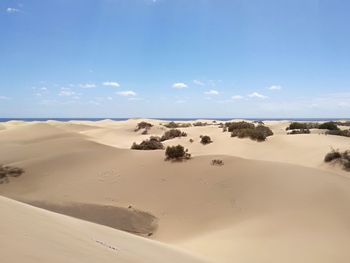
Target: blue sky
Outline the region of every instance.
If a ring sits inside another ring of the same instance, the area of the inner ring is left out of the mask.
[[[0,0],[0,117],[350,117],[350,1],[343,0],[186,0],[25,0]]]

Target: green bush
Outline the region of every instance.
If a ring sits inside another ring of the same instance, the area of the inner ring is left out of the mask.
[[[173,122],[166,123],[168,124],[163,124],[164,127],[165,125],[165,127],[173,129],[178,128],[184,128],[191,127],[191,124],[189,123],[176,123],[172,121]]]
[[[132,144],[131,149],[138,150],[153,150],[164,149],[164,146],[161,142],[159,137],[155,137],[151,136],[149,140],[142,141],[140,144],[133,143],[133,146]]]
[[[335,130],[339,130],[339,129],[336,123],[334,122],[326,122],[324,123],[323,123],[319,125],[319,129]]]
[[[201,143],[204,145],[211,143],[212,143],[212,141],[210,137],[206,135],[202,136],[200,136],[201,140]]]
[[[172,129],[170,130],[165,132],[163,136],[162,136],[160,140],[163,141],[171,139],[178,137],[186,137],[187,135],[186,133],[181,131],[181,130],[176,129]]]
[[[175,146],[169,146],[167,147],[165,152],[166,158],[166,160],[179,160],[190,159],[191,157],[190,153],[189,155],[187,148],[185,151],[185,148],[183,146],[179,145]]]
[[[234,129],[231,133],[231,137],[245,138],[249,138],[256,141],[261,142],[266,140],[266,138],[273,135],[273,133],[271,129],[267,127],[262,125],[258,125],[257,127],[252,128]]]

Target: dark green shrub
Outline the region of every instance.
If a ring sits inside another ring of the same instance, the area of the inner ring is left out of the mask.
[[[200,136],[201,140],[201,143],[204,145],[211,143],[212,143],[212,141],[210,137],[206,135],[202,136]]]
[[[166,123],[168,124],[163,124],[164,127],[165,125],[165,127],[173,129],[178,128],[185,128],[193,126],[190,124],[192,123],[176,123],[172,121],[173,122]]]
[[[335,123],[339,126],[350,126],[350,121],[346,121],[342,122],[337,122]]]
[[[319,125],[319,129],[335,130],[339,130],[339,129],[336,123],[334,122],[326,122],[324,123],[323,123]]]
[[[195,142],[194,141],[192,138],[188,141],[191,143]]]
[[[260,124],[255,128],[255,130],[264,134],[266,138],[267,137],[272,136],[273,134],[272,130],[268,127]]]
[[[176,129],[172,129],[170,130],[165,132],[163,136],[162,136],[160,140],[163,141],[171,139],[178,137],[186,137],[187,135],[186,133],[181,131],[181,130]]]
[[[288,130],[301,130],[314,129],[318,129],[319,127],[319,123],[313,122],[306,123],[298,122],[293,122],[285,129]]]
[[[189,154],[187,149],[185,150],[183,146],[179,145],[175,146],[169,146],[167,147],[165,152],[166,158],[166,160],[179,160],[190,159],[191,155]]]
[[[132,144],[131,149],[138,150],[153,150],[164,149],[164,145],[161,142],[159,137],[153,137],[153,136],[148,140],[143,141],[139,144],[133,143],[133,146]]]

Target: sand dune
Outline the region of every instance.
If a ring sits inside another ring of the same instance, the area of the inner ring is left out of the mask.
[[[7,164],[15,164],[25,169],[26,173],[18,178],[11,178],[10,182],[0,186],[0,194],[15,199],[44,208],[101,224],[145,235],[152,233],[151,238],[180,247],[218,263],[232,262],[348,262],[350,255],[347,245],[350,240],[350,183],[347,173],[337,168],[323,164],[323,158],[330,146],[341,149],[350,148],[349,139],[344,137],[319,135],[285,135],[286,122],[268,122],[275,133],[267,142],[259,143],[245,139],[232,138],[215,126],[185,128],[188,137],[166,141],[167,146],[179,143],[188,146],[194,159],[181,163],[164,162],[164,151],[134,151],[125,148],[135,140],[139,141],[163,130],[158,120],[150,120],[155,125],[147,136],[133,130],[139,120],[116,122],[108,120],[103,122],[77,122],[78,127],[61,123],[23,124],[0,131],[0,162]],[[209,134],[215,142],[205,146],[199,143],[200,134]],[[213,158],[222,159],[226,165],[219,167],[209,165]],[[189,138],[195,138],[194,144],[189,142]],[[77,203],[82,209],[73,209]],[[100,215],[94,217],[94,211]],[[139,214],[148,216],[139,218]],[[157,229],[153,224],[156,220]]]
[[[105,262],[137,263],[176,262],[186,262],[190,263],[203,262],[190,255],[156,242],[137,237],[124,232],[53,213],[0,197],[0,208],[2,212],[0,230],[0,242],[2,262],[11,262],[15,263],[24,262],[28,263],[47,262],[57,263],[60,262],[84,262],[88,263]]]

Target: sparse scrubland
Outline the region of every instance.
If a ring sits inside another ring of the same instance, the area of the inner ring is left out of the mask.
[[[335,130],[339,130],[339,129],[336,122],[332,122],[326,122],[322,123],[312,122],[304,123],[306,122],[293,122],[285,129],[288,130],[298,130],[317,129]]]
[[[310,134],[310,130],[308,129],[292,129],[292,131],[287,133],[289,135],[304,134]]]
[[[131,147],[131,149],[138,150],[155,150],[164,149],[164,146],[161,142],[159,137],[151,136],[150,139],[142,141],[140,144],[136,144],[135,141]]]
[[[350,137],[350,130],[330,130],[325,133],[328,135],[333,135],[346,137]]]
[[[211,161],[211,165],[216,166],[223,166],[224,164],[223,160],[217,159],[215,159]]]
[[[199,122],[201,121],[193,123],[193,126],[199,127],[197,126],[201,127],[199,126],[205,126],[210,125],[206,122]]]

